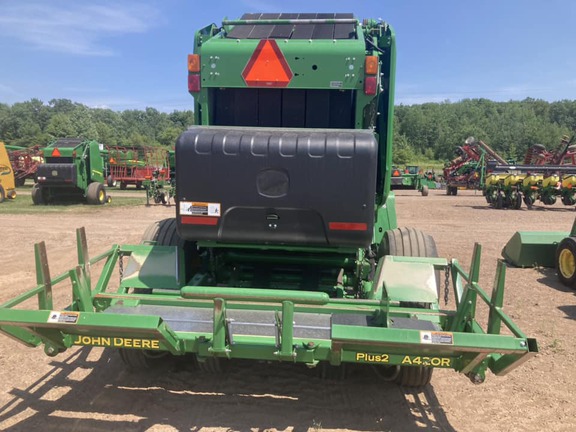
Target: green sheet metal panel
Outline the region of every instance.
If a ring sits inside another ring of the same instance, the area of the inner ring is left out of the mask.
[[[516,232],[502,250],[502,255],[508,263],[518,267],[532,267],[536,266],[549,267],[555,267],[555,258],[557,245],[564,238],[569,236],[569,232]]]

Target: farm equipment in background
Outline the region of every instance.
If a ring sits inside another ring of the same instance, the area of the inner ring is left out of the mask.
[[[547,231],[539,232],[535,231],[531,232],[516,232],[502,250],[502,255],[508,263],[517,267],[549,267],[556,268],[559,281],[566,286],[576,289],[576,219],[573,224],[570,232],[555,232]]]
[[[15,184],[14,172],[10,162],[8,154],[4,143],[0,141],[0,203],[4,202],[5,198],[13,199],[16,197]]]
[[[530,147],[526,153],[524,161],[524,165],[576,165],[576,145],[573,144],[576,137],[575,134],[571,137],[564,135],[555,151],[550,151],[546,150],[545,146],[541,144],[536,144]]]
[[[104,185],[107,168],[106,162],[107,158],[107,153],[102,144],[92,140],[67,138],[55,140],[42,150],[45,163],[37,165],[37,181],[32,190],[32,200],[35,205],[48,204],[62,200],[82,200],[93,205],[99,205],[109,202]]]
[[[509,163],[489,146],[483,142],[472,137],[468,137],[465,141],[464,145],[457,147],[456,151],[457,157],[448,163],[444,168],[443,175],[446,182],[446,195],[457,195],[458,189],[482,190],[486,174],[486,167],[489,162],[494,162],[502,164]]]
[[[558,199],[566,206],[576,205],[576,166],[570,165],[497,165],[491,168],[492,172],[486,178],[484,191],[488,204],[497,209],[507,208],[520,209],[523,201],[529,210],[538,201],[545,205],[554,205]]]
[[[108,187],[112,187],[118,184],[121,190],[126,189],[128,185],[133,185],[138,189],[142,189],[146,181],[150,182],[153,178],[155,171],[162,172],[162,182],[170,180],[169,159],[168,150],[157,147],[108,147],[110,172],[107,178]]]
[[[153,365],[167,355],[191,355],[201,370],[218,372],[225,362],[237,359],[293,363],[328,371],[350,364],[378,366],[387,379],[412,388],[429,384],[434,368],[448,368],[464,374],[474,383],[483,383],[487,369],[502,376],[538,352],[536,340],[526,337],[503,310],[505,267],[500,261],[491,297],[478,284],[481,247],[476,244],[469,273],[455,260],[438,259],[434,239],[414,228],[397,228],[394,193],[390,191],[396,49],[394,32],[386,22],[370,20],[359,21],[350,14],[246,14],[239,20],[224,20],[221,27],[211,24],[195,33],[194,53],[188,56],[188,89],[194,96],[195,125],[180,135],[176,145],[176,217],[155,223],[145,231],[142,244],[116,246],[90,260],[84,230],[78,230],[78,266],[61,276],[50,277],[44,242],[36,246],[38,287],[0,306],[0,331],[31,347],[41,345],[50,357],[77,345],[115,348],[128,367],[140,370]],[[74,300],[65,308],[53,305],[52,287],[70,277]],[[24,300],[38,296],[39,310],[19,308]],[[441,309],[448,301],[451,275],[456,310]],[[475,318],[480,308],[490,312],[484,327]],[[104,262],[99,280],[92,280],[97,262]],[[110,281],[116,268],[120,273],[119,286]]]
[[[39,146],[27,147],[8,145],[6,147],[14,173],[16,185],[18,188],[25,184],[26,179],[33,179],[36,183],[36,174],[38,165],[44,162],[42,150]]]
[[[161,204],[170,205],[171,198],[175,197],[175,190],[174,179],[170,177],[170,167],[159,170],[155,170],[152,175],[152,178],[144,180],[143,186],[146,191],[147,199],[147,205],[150,205],[150,199],[156,204]]]
[[[440,188],[440,182],[435,173],[434,170],[423,170],[418,166],[408,165],[402,170],[394,165],[392,168],[391,189],[414,189],[419,191],[423,196],[427,196],[430,189],[436,189]]]

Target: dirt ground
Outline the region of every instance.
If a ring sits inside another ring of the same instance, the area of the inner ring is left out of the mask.
[[[505,310],[526,334],[539,340],[540,354],[502,378],[489,374],[484,385],[474,385],[465,377],[450,370],[436,370],[430,386],[422,392],[404,389],[371,375],[353,376],[344,381],[327,381],[302,368],[289,365],[237,364],[220,376],[205,375],[185,367],[135,374],[125,370],[116,352],[95,348],[73,348],[54,358],[47,357],[40,348],[29,349],[3,336],[0,351],[0,430],[15,431],[424,431],[432,430],[445,431],[576,431],[576,371],[572,367],[576,357],[576,293],[559,285],[553,270],[508,268]],[[1,237],[0,303],[6,301],[35,285],[33,243],[45,239],[53,277],[73,267],[76,258],[74,227],[86,226],[91,256],[103,252],[113,244],[138,242],[145,227],[153,221],[174,215],[174,207],[141,207],[123,208],[89,208],[79,211],[40,215],[9,215],[0,213]],[[559,205],[518,211],[489,209],[481,195],[466,190],[455,197],[433,190],[427,198],[414,191],[398,191],[397,196],[398,225],[420,228],[435,237],[440,256],[458,259],[468,268],[474,242],[483,243],[483,256],[480,283],[490,293],[500,249],[516,230],[569,230],[576,214],[573,209]],[[55,290],[56,305],[64,306],[70,295],[70,287]]]

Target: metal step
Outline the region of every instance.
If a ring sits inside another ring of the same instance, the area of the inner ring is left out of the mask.
[[[213,333],[213,310],[208,308],[143,305],[132,307],[116,305],[106,309],[105,313],[128,315],[143,315],[160,316],[172,330],[182,332]],[[227,309],[226,316],[230,321],[230,330],[233,335],[240,336],[263,336],[276,337],[276,313],[272,311],[238,310]],[[294,337],[306,339],[324,339],[329,340],[331,336],[331,314],[306,313],[296,312],[294,316]]]

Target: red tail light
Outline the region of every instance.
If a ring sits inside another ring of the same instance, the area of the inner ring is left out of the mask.
[[[364,93],[367,95],[375,95],[377,91],[377,78],[374,76],[367,76],[366,78],[365,76],[364,89]]]
[[[200,86],[200,75],[194,74],[189,74],[188,77],[188,91],[191,92],[196,92],[194,93],[200,92],[201,87]]]

